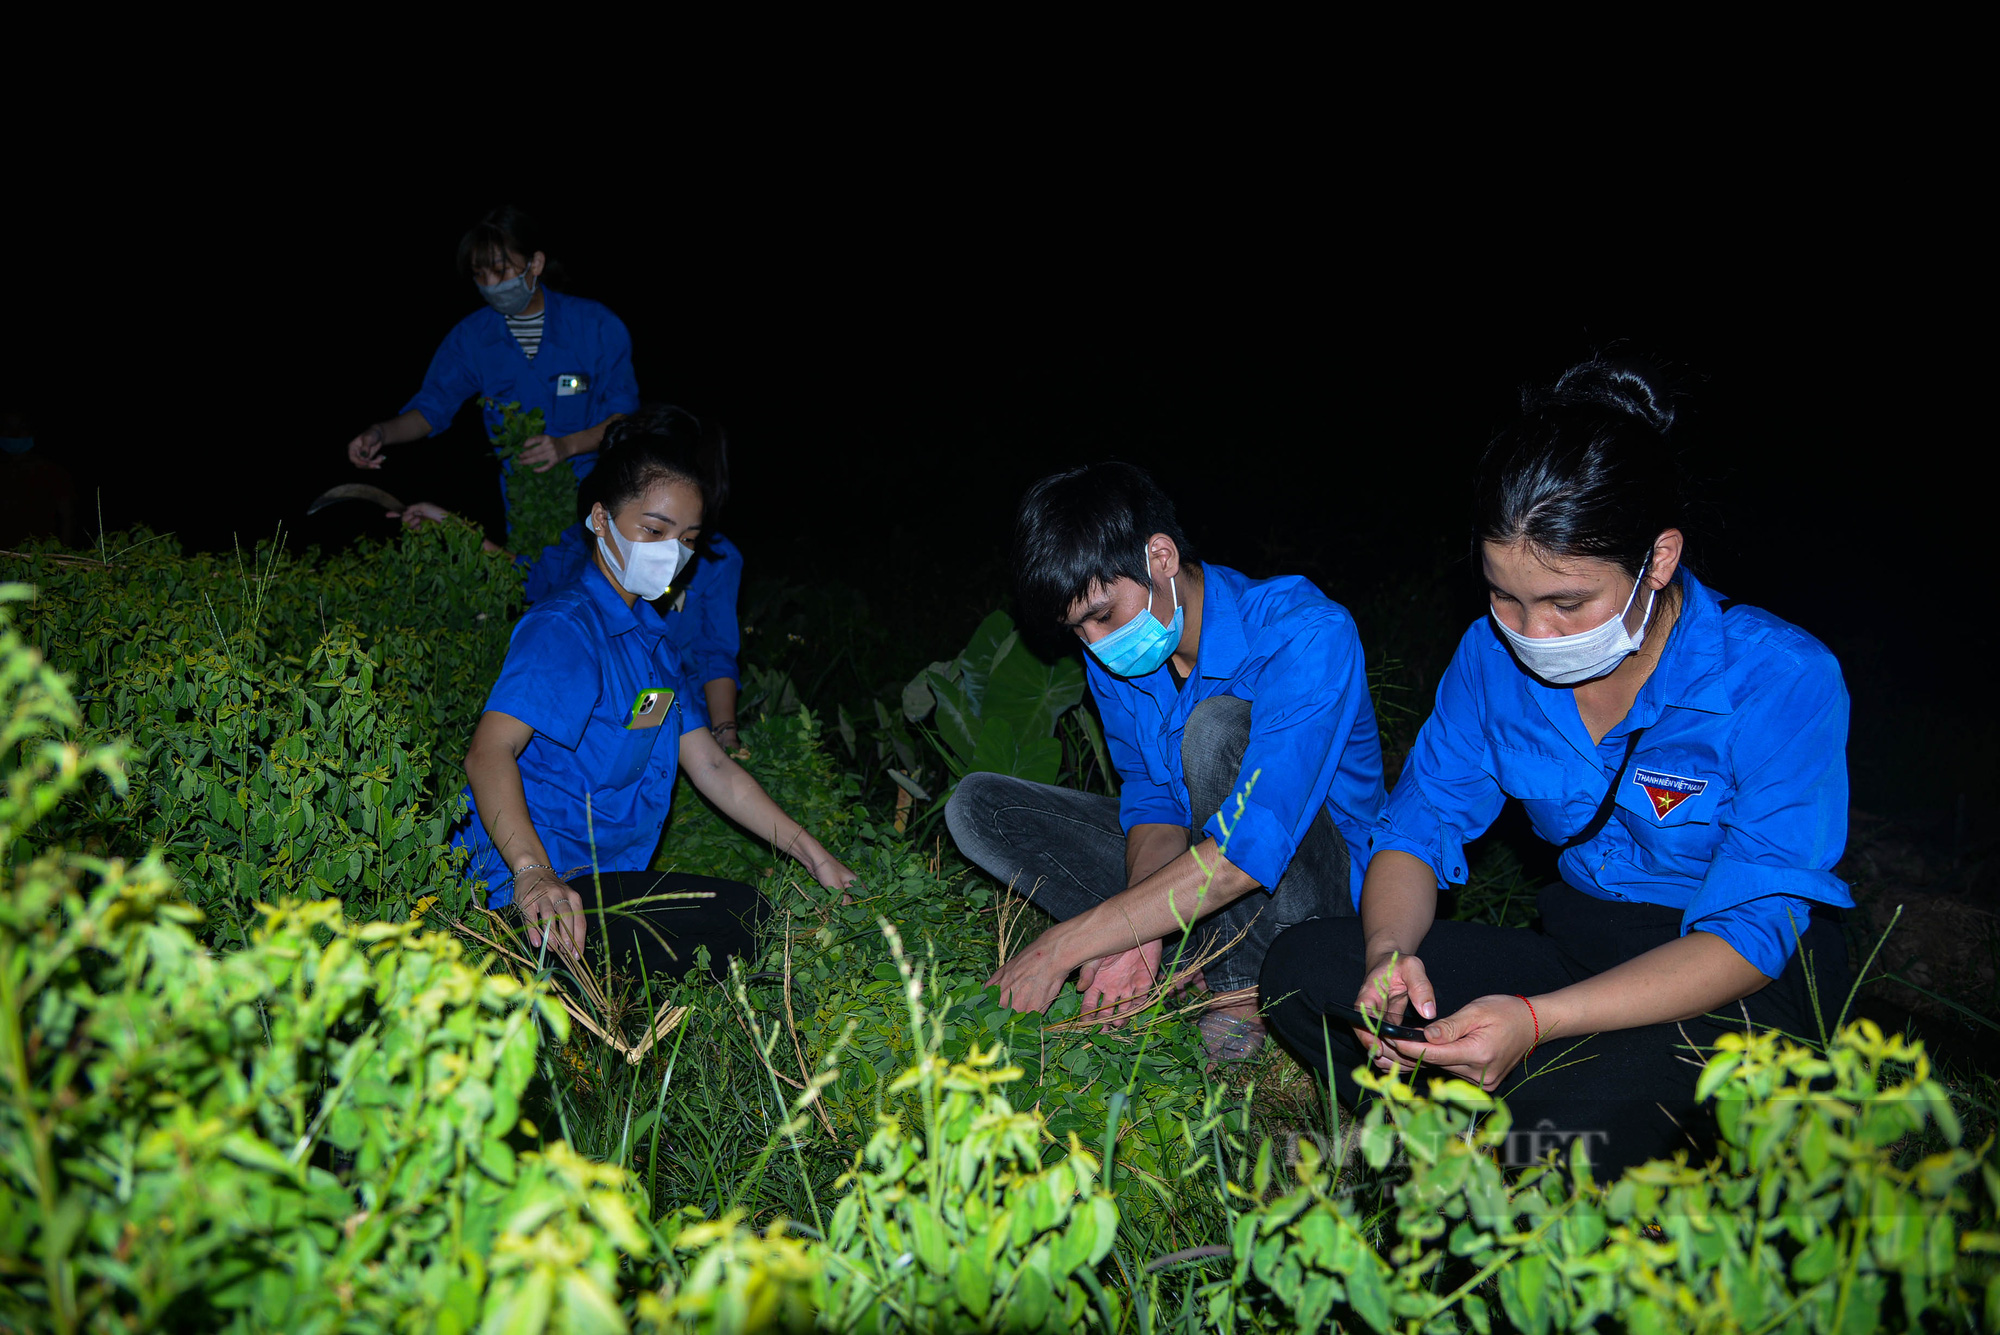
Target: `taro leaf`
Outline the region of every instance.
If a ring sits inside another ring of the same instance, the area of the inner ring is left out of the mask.
[[[886,772],[896,785],[906,791],[917,800],[927,802],[931,800],[930,795],[908,775],[894,769],[890,769]]]
[[[1082,671],[1073,658],[1066,657],[1052,666],[1044,663],[1016,638],[995,662],[987,684],[981,712],[983,718],[1007,717],[1018,734],[1025,737],[1052,737],[1059,716],[1080,702],[1084,685]]]
[[[971,765],[978,747],[983,726],[976,707],[969,701],[962,686],[930,673],[930,686],[937,699],[937,720],[940,733],[962,764]]]
[[[977,747],[967,767],[972,771],[1005,774],[1044,784],[1054,784],[1060,771],[1061,745],[1052,737],[1023,737],[1006,718],[990,718],[983,721]]]
[[[916,753],[913,746],[899,719],[891,734],[891,747],[907,771],[913,771],[917,768]]]
[[[901,703],[904,716],[908,721],[917,722],[926,717],[935,706],[936,700],[927,683],[928,674],[935,673],[947,680],[954,680],[958,674],[956,664],[934,660],[925,670],[920,672],[902,689]],[[884,727],[888,726],[885,714]]]
[[[982,713],[984,692],[991,669],[1016,634],[1011,617],[1003,610],[996,610],[987,617],[976,630],[957,661],[961,682],[974,713]]]

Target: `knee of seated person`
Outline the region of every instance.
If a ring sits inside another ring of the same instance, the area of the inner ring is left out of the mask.
[[[977,827],[982,815],[991,810],[993,797],[1005,776],[984,772],[965,774],[946,803],[945,822],[954,839],[963,848],[968,839],[978,837]]]
[[[1232,696],[1217,696],[1201,702],[1191,711],[1183,735],[1183,767],[1189,771],[1213,758],[1221,758],[1228,762],[1240,761],[1241,754],[1247,747],[1251,717],[1250,703]]]

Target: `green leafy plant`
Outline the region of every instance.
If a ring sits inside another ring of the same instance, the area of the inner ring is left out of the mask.
[[[84,674],[79,735],[130,741],[130,787],[116,792],[99,783],[69,793],[46,827],[49,838],[136,861],[157,847],[201,910],[211,939],[243,942],[258,902],[290,895],[338,895],[359,917],[400,919],[427,896],[458,910],[470,895],[445,844],[463,808],[457,764],[506,645],[506,613],[519,582],[506,559],[482,552],[471,526],[446,524],[316,565],[288,557],[275,542],[247,562],[211,557],[185,559],[145,534],[108,549],[110,559],[81,561],[44,551],[19,564],[38,582],[22,628],[56,664]]]
[[[902,718],[916,724],[935,715],[933,741],[954,781],[969,772],[993,772],[1053,785],[1063,772],[1064,748],[1056,733],[1060,722],[1075,729],[1079,764],[1091,763],[1108,784],[1111,773],[1100,727],[1090,711],[1077,709],[1084,695],[1083,670],[1071,656],[1046,664],[1025,645],[1008,614],[997,610],[985,619],[961,654],[953,660],[934,662],[909,682],[902,692]],[[921,801],[930,795],[912,789]]]
[[[643,1257],[651,1246],[626,1174],[538,1139],[519,1113],[544,1030],[560,1043],[567,1018],[532,986],[467,965],[458,942],[410,923],[351,923],[336,900],[266,909],[244,949],[214,954],[190,930],[198,919],[157,856],[138,863],[26,847],[42,819],[94,777],[121,786],[120,747],[82,748],[69,739],[81,721],[66,684],[15,632],[8,607],[26,591],[0,586],[0,860],[8,879],[0,891],[0,1323],[14,1329],[436,1329],[617,1329],[619,1256]]]
[[[527,441],[546,432],[545,417],[540,408],[521,413],[519,401],[501,405],[489,399],[481,403],[502,413],[503,423],[490,434],[496,455],[508,463],[505,487],[508,506],[508,542],[514,550],[530,556],[540,553],[576,521],[577,477],[565,461],[539,472],[520,465],[520,455]]]
[[[823,841],[840,846],[859,825],[874,833],[865,810],[857,810],[858,782],[839,771],[821,745],[821,724],[811,711],[795,704],[791,716],[739,707],[741,763],[782,808]],[[673,808],[653,864],[660,871],[690,871],[742,880],[753,884],[789,862],[789,856],[731,823],[682,776],[677,782]],[[782,703],[782,695],[768,703]]]

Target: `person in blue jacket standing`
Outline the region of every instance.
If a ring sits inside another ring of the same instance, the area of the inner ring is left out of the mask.
[[[742,553],[726,536],[709,528],[695,548],[695,555],[656,605],[673,641],[701,687],[713,734],[726,751],[739,749],[736,703],[740,689],[738,608],[743,566]],[[581,521],[560,534],[530,565],[523,594],[532,605],[570,584],[590,563],[591,540]],[[728,492],[726,442],[718,428],[706,427],[682,409],[664,405],[643,410],[684,419],[684,425],[712,435],[720,472],[712,512],[718,518]],[[579,506],[588,508],[592,489],[587,483],[579,493]]]
[[[705,440],[656,414],[643,413],[618,422],[608,436],[588,524],[594,547],[584,572],[522,616],[465,758],[472,812],[453,842],[469,851],[468,876],[487,883],[490,908],[517,905],[535,945],[545,941],[575,957],[600,921],[619,964],[675,975],[685,969],[696,944],[708,944],[717,969],[725,955],[749,950],[763,904],[753,887],[730,881],[650,872],[680,771],[728,817],[774,848],[798,859],[823,886],[847,889],[855,876],[782,809],[715,741],[686,666],[652,605],[686,562],[717,493],[715,459]],[[658,894],[711,895],[691,903],[635,904]]]
[[[1815,973],[1820,998],[1845,998],[1851,977],[1837,911],[1853,902],[1833,870],[1846,841],[1848,698],[1833,654],[1797,627],[1710,590],[1689,569],[1670,402],[1654,372],[1600,358],[1569,370],[1488,447],[1476,489],[1476,546],[1491,604],[1462,640],[1375,831],[1358,919],[1309,921],[1284,933],[1267,953],[1261,984],[1273,1032],[1352,1102],[1360,1093],[1348,1072],[1362,1061],[1459,1075],[1509,1099],[1516,1163],[1582,1142],[1593,1165],[1610,1173],[1701,1141],[1694,1090],[1704,1048],[1724,1029],[1752,1023],[1820,1036],[1806,971]],[[1438,891],[1468,878],[1464,845],[1488,829],[1509,797],[1521,800],[1536,834],[1558,848],[1561,881],[1541,891],[1536,928],[1437,920]],[[1421,1041],[1372,1033],[1378,1018],[1422,1030]]]
[[[358,469],[381,469],[386,446],[411,442],[444,430],[468,400],[479,397],[489,436],[504,422],[498,406],[518,401],[524,413],[539,408],[544,413],[545,433],[527,441],[520,460],[540,472],[566,459],[579,478],[590,473],[607,423],[639,406],[629,335],[623,323],[600,303],[556,292],[543,281],[551,266],[534,221],[512,205],[491,210],[462,237],[458,251],[459,270],[473,281],[486,305],[455,325],[435,354],[420,389],[395,418],[369,426],[348,443],[348,457]]]
[[[984,772],[965,776],[946,809],[949,828],[966,857],[1060,920],[990,979],[1013,1009],[1044,1011],[1076,969],[1086,1014],[1113,1023],[1148,1001],[1163,962],[1209,957],[1201,979],[1213,998],[1201,1021],[1204,1043],[1214,1060],[1246,1059],[1263,1044],[1254,990],[1265,952],[1281,929],[1313,917],[1352,913],[1368,835],[1383,797],[1381,754],[1359,635],[1349,614],[1303,578],[1254,579],[1198,558],[1165,494],[1142,469],[1111,462],[1046,477],[1029,490],[1018,511],[1014,553],[1023,616],[1063,627],[1085,642],[1087,675],[1122,789],[1117,799]]]

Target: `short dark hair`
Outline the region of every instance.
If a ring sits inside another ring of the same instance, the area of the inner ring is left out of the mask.
[[[703,497],[703,547],[716,526],[730,491],[726,436],[716,422],[704,422],[675,405],[647,404],[607,426],[599,450],[598,463],[579,489],[579,506],[586,511],[592,503],[601,503],[613,515],[663,480],[681,481],[695,487]]]
[[[1107,586],[1122,577],[1147,586],[1151,580],[1143,545],[1152,534],[1163,533],[1175,542],[1183,565],[1200,566],[1199,556],[1181,528],[1172,502],[1147,471],[1126,463],[1107,461],[1047,476],[1030,487],[1017,510],[1013,547],[1018,599],[1027,624],[1065,623],[1070,608],[1096,585]]]
[[[1600,355],[1569,369],[1551,385],[1522,392],[1523,419],[1491,440],[1482,459],[1474,499],[1474,557],[1481,542],[1526,543],[1546,556],[1607,559],[1636,579],[1661,532],[1687,526],[1688,497],[1679,452],[1669,435],[1677,417],[1665,374],[1654,366]]]
[[[530,261],[538,250],[546,257],[541,283],[559,287],[563,277],[562,267],[550,253],[541,226],[528,214],[510,203],[489,210],[461,237],[457,250],[457,268],[462,277],[470,278],[474,267],[515,253]]]

